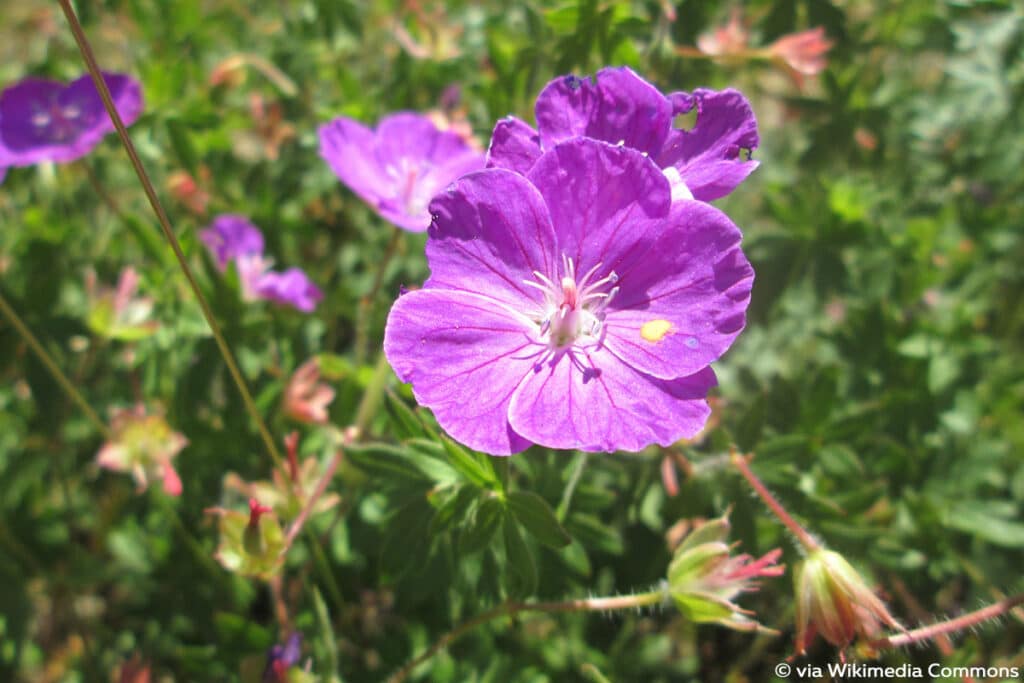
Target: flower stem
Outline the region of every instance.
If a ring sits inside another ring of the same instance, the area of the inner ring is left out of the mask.
[[[360,299],[358,319],[359,323],[355,345],[357,363],[361,363],[366,356],[367,338],[367,329],[370,325],[370,311],[384,280],[385,273],[391,260],[396,252],[401,241],[402,233],[395,227],[385,249],[384,253],[379,262],[369,292]]]
[[[99,416],[92,408],[76,387],[68,378],[6,300],[4,296],[0,293],[0,310],[48,371],[54,379],[83,412],[105,439],[112,439],[111,431]]]
[[[747,458],[732,449],[731,454],[731,462],[747,481],[766,505],[787,528],[792,532],[807,551],[811,552],[819,549],[820,545],[782,506],[773,495],[751,470]]]
[[[124,213],[112,195],[109,193],[93,167],[89,162],[83,159],[79,165],[83,168],[94,191],[114,214],[120,219],[124,220]]]
[[[559,522],[564,522],[569,510],[572,499],[588,460],[586,452],[576,452],[572,466],[572,472],[556,510],[556,517]]]
[[[221,330],[191,270],[160,201],[119,114],[113,103],[110,92],[104,80],[91,48],[73,8],[70,0],[59,0],[62,9],[90,74],[120,139],[125,149],[163,232],[200,306],[222,356],[241,395],[246,408],[257,427],[267,450],[277,466],[283,468],[283,460],[251,395]]]
[[[425,651],[410,661],[388,679],[388,683],[400,683],[406,679],[416,667],[423,663],[473,629],[497,618],[525,612],[567,612],[624,610],[659,605],[665,600],[665,592],[659,589],[651,592],[622,596],[584,599],[561,602],[540,602],[534,603],[506,602],[467,620],[440,638]]]
[[[356,411],[354,426],[356,433],[356,438],[362,438],[375,414],[382,400],[386,383],[391,373],[391,369],[383,350],[379,356],[373,373]]]
[[[1024,604],[1024,593],[1000,601],[996,603],[956,618],[916,629],[892,636],[883,638],[872,643],[875,647],[884,648],[897,648],[974,627],[984,622],[1001,616],[1010,612],[1019,605]]]

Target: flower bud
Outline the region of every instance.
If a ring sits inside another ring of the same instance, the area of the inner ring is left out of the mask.
[[[181,479],[170,462],[188,444],[188,440],[170,427],[159,410],[148,413],[144,405],[140,404],[132,408],[113,410],[110,426],[112,435],[102,446],[96,457],[97,464],[102,468],[129,473],[133,476],[139,492],[144,491],[151,480],[156,479],[162,481],[164,492],[177,497],[182,491]]]
[[[796,600],[796,654],[802,654],[818,632],[830,643],[844,649],[857,637],[868,639],[877,638],[883,625],[899,629],[903,628],[891,615],[882,601],[875,595],[855,569],[839,553],[819,548],[810,553],[795,574]]]
[[[750,612],[741,608],[732,601],[739,593],[755,591],[758,587],[757,578],[778,576],[784,573],[784,566],[775,564],[782,553],[780,549],[773,550],[756,560],[746,554],[731,556],[733,546],[725,542],[730,528],[727,515],[702,525],[688,535],[679,546],[669,567],[668,577],[669,591],[681,612],[694,623],[716,623],[738,630],[756,630],[763,627],[750,618]]]
[[[277,574],[283,563],[284,533],[276,516],[270,515],[263,519],[264,515],[271,512],[271,508],[262,505],[253,497],[249,502],[249,514],[224,508],[211,508],[205,512],[220,516],[219,530],[221,538],[214,558],[225,568],[240,575],[268,579]]]

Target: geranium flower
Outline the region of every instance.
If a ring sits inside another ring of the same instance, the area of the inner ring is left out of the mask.
[[[182,483],[171,462],[174,457],[188,444],[188,440],[170,427],[160,412],[148,413],[144,406],[140,404],[132,408],[115,410],[111,420],[112,438],[103,445],[97,455],[97,463],[103,468],[130,473],[136,482],[139,492],[144,491],[152,479],[161,479],[165,493],[176,496],[182,493]]]
[[[291,267],[282,272],[268,271],[257,280],[256,291],[259,297],[277,303],[289,305],[303,312],[312,312],[323,297],[323,293],[300,268]]]
[[[302,270],[293,267],[281,272],[270,270],[273,261],[264,257],[264,240],[261,231],[244,216],[233,214],[226,214],[216,217],[211,225],[200,233],[200,238],[210,251],[219,269],[223,271],[229,263],[234,263],[239,277],[243,300],[250,301],[261,299],[289,305],[303,312],[312,312],[324,295]]]
[[[320,153],[341,181],[387,220],[404,229],[415,232],[426,231],[431,221],[428,205],[433,196],[463,174],[484,168],[484,157],[455,132],[441,130],[427,117],[414,112],[399,112],[383,118],[375,131],[354,120],[341,117],[319,128]]]
[[[710,201],[731,193],[760,163],[748,158],[759,143],[756,121],[748,101],[740,92],[730,89],[719,91],[699,89],[690,94],[679,92],[666,96],[627,67],[603,68],[592,80],[566,76],[551,81],[538,96],[535,108],[537,130],[512,116],[498,122],[492,134],[487,165],[526,173],[543,153],[559,142],[573,137],[584,136],[636,149],[649,155],[672,181],[673,199],[688,198]],[[673,127],[674,118],[697,109],[696,123],[690,131]]]
[[[535,443],[550,447],[591,451],[638,450],[655,442],[666,446],[700,431],[710,412],[704,397],[716,378],[708,365],[726,350],[744,326],[753,273],[740,248],[741,233],[726,215],[702,201],[671,201],[670,184],[660,169],[641,153],[584,137],[560,143],[541,156],[525,176],[505,169],[488,169],[462,178],[430,204],[434,219],[425,251],[432,273],[422,289],[402,294],[389,312],[383,348],[393,368],[454,438],[476,449],[498,455],[516,453]]]
[[[87,74],[66,85],[58,81],[28,78],[4,90],[0,97],[0,167],[25,166],[47,161],[61,163],[73,161],[87,155],[105,135],[115,130],[91,77]],[[144,108],[140,84],[125,74],[103,74],[116,106],[126,126],[136,121]]]

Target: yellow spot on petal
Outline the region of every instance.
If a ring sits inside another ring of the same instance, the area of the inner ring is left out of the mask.
[[[661,341],[664,337],[672,331],[672,325],[668,320],[660,319],[656,319],[643,324],[640,330],[640,334],[643,339],[652,343]]]

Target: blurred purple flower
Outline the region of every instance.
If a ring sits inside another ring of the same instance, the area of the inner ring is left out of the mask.
[[[200,233],[200,239],[208,248],[220,269],[224,270],[229,263],[234,263],[238,274],[243,298],[248,301],[262,299],[290,305],[303,312],[312,312],[323,297],[322,293],[303,271],[294,267],[281,272],[269,270],[273,261],[264,257],[264,239],[260,230],[245,217],[237,214],[226,214],[216,217],[210,225]]]
[[[290,305],[303,312],[312,312],[323,297],[323,293],[308,277],[302,270],[293,267],[281,272],[269,271],[260,278],[256,286],[256,291],[260,297],[268,300]]]
[[[535,108],[537,131],[515,117],[508,117],[496,123],[488,153],[487,167],[507,168],[526,174],[542,153],[559,142],[574,137],[583,136],[636,149],[649,155],[665,173],[672,185],[673,199],[688,198],[711,201],[730,193],[760,164],[748,157],[759,144],[756,121],[748,101],[740,92],[730,89],[719,91],[699,89],[692,93],[678,92],[666,96],[627,67],[602,68],[593,79],[564,76],[550,82],[538,96]],[[697,109],[696,124],[689,130],[674,127],[675,116],[687,114]],[[742,150],[749,150],[745,159]]]
[[[224,270],[230,262],[244,255],[262,255],[264,248],[264,240],[261,231],[245,217],[237,214],[224,214],[215,218],[208,228],[200,232],[200,238],[212,253],[220,269]]]
[[[87,155],[106,134],[115,131],[90,76],[86,74],[67,85],[57,81],[28,78],[4,90],[0,97],[0,167],[25,166],[47,161],[60,163],[73,161]],[[127,126],[137,120],[144,107],[140,84],[126,74],[103,74],[117,109]]]
[[[398,376],[411,384],[418,402],[432,409],[440,425],[457,440],[473,448],[500,456],[518,452],[535,443],[554,448],[594,451],[638,450],[653,443],[668,445],[699,432],[711,412],[704,397],[716,380],[709,364],[723,354],[743,328],[754,273],[740,248],[741,233],[725,214],[702,201],[672,201],[670,183],[656,165],[639,151],[578,137],[556,145],[540,156],[525,176],[505,169],[489,169],[463,177],[431,203],[432,223],[426,248],[431,276],[422,289],[405,293],[391,307],[383,348]]]
[[[301,634],[297,632],[292,632],[284,644],[275,644],[268,653],[268,660],[262,677],[263,683],[285,683],[287,679],[287,670],[298,663],[301,657]]]
[[[483,168],[485,158],[456,133],[439,129],[428,117],[412,112],[399,112],[383,118],[375,131],[354,120],[341,117],[319,128],[320,153],[341,181],[387,220],[404,229],[420,233],[427,229],[432,219],[427,206],[433,197],[462,175]]]

